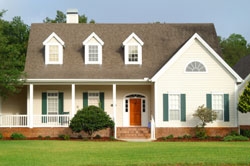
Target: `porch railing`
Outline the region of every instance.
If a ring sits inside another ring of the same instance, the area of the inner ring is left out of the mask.
[[[33,115],[33,123],[29,123],[29,120],[32,120],[27,116],[29,115],[0,115],[0,127],[29,127],[30,124],[34,124],[31,126],[36,127],[68,127],[70,120],[70,115]]]
[[[34,115],[33,118],[33,126],[36,127],[68,127],[69,125],[70,120],[70,116],[68,115]]]
[[[27,119],[27,115],[0,115],[0,127],[27,127],[28,124],[27,121],[28,123]]]

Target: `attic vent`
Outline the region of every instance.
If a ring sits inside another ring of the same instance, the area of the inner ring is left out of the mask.
[[[79,23],[79,19],[78,10],[76,9],[68,9],[67,12],[66,20],[68,20],[65,22],[70,23],[77,23],[75,24]]]

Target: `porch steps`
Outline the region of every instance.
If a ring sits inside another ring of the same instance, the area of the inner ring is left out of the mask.
[[[151,137],[150,130],[149,128],[145,127],[117,127],[117,138],[120,139],[149,139]]]

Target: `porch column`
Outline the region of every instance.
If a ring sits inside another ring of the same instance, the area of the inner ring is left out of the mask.
[[[34,90],[33,84],[30,84],[29,87],[29,105],[28,109],[29,107],[28,112],[28,122],[27,122],[29,127],[32,128],[33,128],[33,108],[34,110],[33,104],[33,100],[34,94],[33,90]]]
[[[74,116],[76,112],[74,111],[76,111],[75,108],[75,84],[72,84],[71,87],[71,98],[72,96],[71,100],[72,104],[71,113],[71,117],[75,117]]]
[[[116,84],[113,84],[113,119],[115,124],[114,127],[114,134],[115,140],[117,137],[117,135],[116,132],[117,134],[116,130],[117,132],[116,125]]]

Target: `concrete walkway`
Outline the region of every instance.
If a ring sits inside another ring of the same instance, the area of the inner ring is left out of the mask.
[[[120,140],[128,142],[151,142],[155,140],[150,139],[118,139]]]

